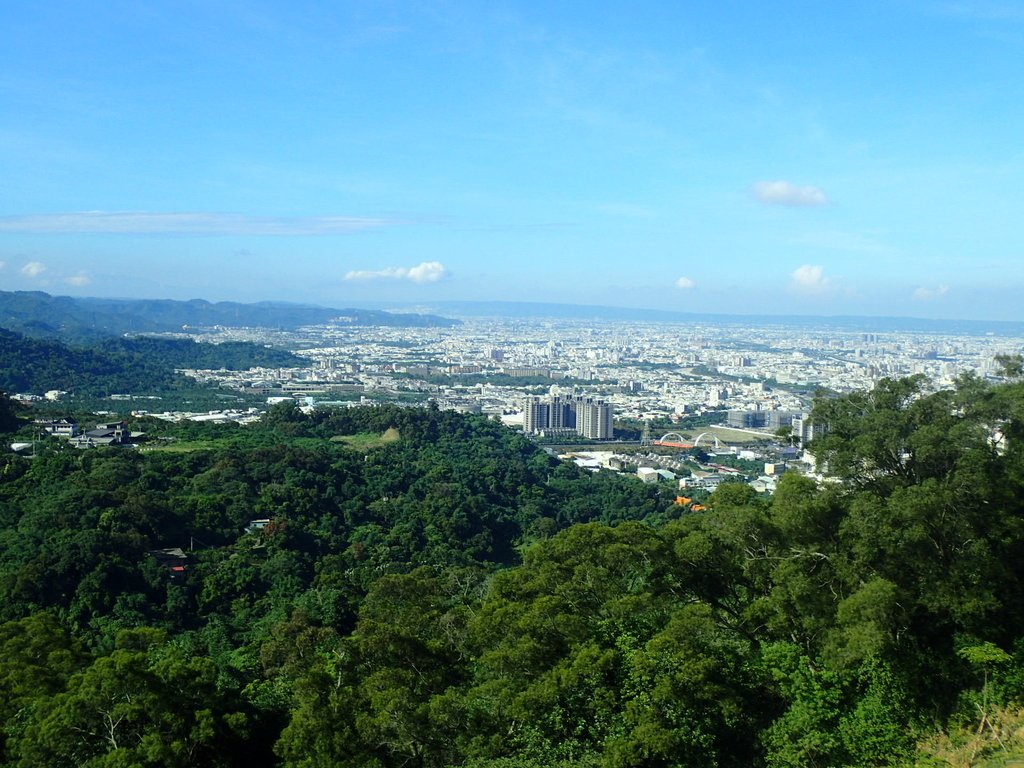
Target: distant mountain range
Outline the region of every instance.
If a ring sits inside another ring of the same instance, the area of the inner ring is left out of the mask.
[[[128,299],[78,298],[50,295],[43,292],[0,292],[0,326],[32,337],[92,338],[129,333],[179,332],[186,328],[218,326],[292,329],[303,325],[333,323],[355,326],[446,327],[457,325],[459,321],[433,315],[409,313],[397,314],[379,310],[361,309],[339,309],[307,305],[265,302],[250,304],[223,302]]]
[[[961,320],[902,317],[780,315],[754,315],[682,312],[651,308],[636,308],[550,303],[503,301],[484,302],[466,301],[441,301],[410,306],[396,303],[380,303],[374,305],[398,312],[408,309],[464,318],[549,318],[553,319],[713,324],[723,326],[780,326],[811,329],[834,328],[840,330],[878,333],[906,331],[977,335],[1024,336],[1024,321]]]
[[[1024,321],[953,320],[904,317],[765,315],[678,312],[673,310],[512,301],[444,301],[413,305],[394,303],[373,303],[374,308],[336,308],[278,302],[251,303],[138,299],[75,298],[38,292],[0,292],[0,326],[29,336],[85,340],[129,333],[161,333],[216,326],[291,329],[306,325],[332,323],[353,326],[417,327],[450,327],[460,324],[459,318],[547,318],[564,320],[709,324],[720,326],[766,326],[870,332],[921,332],[977,335],[1024,336]]]

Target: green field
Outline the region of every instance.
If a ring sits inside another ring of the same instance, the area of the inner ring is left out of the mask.
[[[158,443],[141,446],[139,450],[144,453],[187,453],[202,450],[214,450],[222,448],[235,438],[209,439],[162,441]]]
[[[707,436],[701,442],[701,446],[714,443],[712,435],[716,436],[720,442],[730,444],[743,444],[759,442],[772,439],[771,435],[760,436],[743,430],[739,430],[719,425],[714,425],[703,427],[697,427],[689,429],[675,430],[690,442],[694,440],[700,435],[707,432]],[[652,434],[652,439],[657,439],[660,435],[656,436]]]
[[[140,452],[153,453],[186,453],[203,450],[218,450],[239,439],[236,435],[223,438],[179,439],[158,441],[140,447]],[[331,437],[330,442],[341,443],[357,451],[366,452],[396,442],[400,439],[399,431],[393,427],[382,433],[359,433],[352,435],[342,435]],[[322,443],[323,438],[309,437],[294,437],[287,440],[290,445],[301,446]]]
[[[400,439],[400,435],[397,429],[390,428],[381,434],[371,433],[358,433],[353,435],[341,436],[335,436],[330,439],[334,442],[341,442],[354,449],[365,452],[396,442]]]

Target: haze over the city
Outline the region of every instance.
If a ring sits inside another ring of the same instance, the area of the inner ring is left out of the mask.
[[[1021,241],[1024,115],[1024,5],[1018,2],[909,1],[893,3],[542,4],[396,3],[9,3],[0,8],[0,289],[75,295],[297,301],[348,307],[390,301],[502,300],[640,306],[726,313],[848,314],[1017,320],[1024,273]]]

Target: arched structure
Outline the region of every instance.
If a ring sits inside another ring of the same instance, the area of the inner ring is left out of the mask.
[[[676,432],[669,432],[664,435],[658,440],[654,441],[653,445],[657,446],[684,449],[692,448],[693,444],[686,442],[682,435]]]
[[[717,449],[721,447],[720,441],[717,436],[713,433],[705,432],[698,435],[693,444],[693,448],[699,446],[701,439],[707,437],[711,437],[714,442],[714,448]]]

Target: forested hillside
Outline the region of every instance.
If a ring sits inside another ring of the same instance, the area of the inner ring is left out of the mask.
[[[210,302],[199,299],[187,301],[167,300],[90,298],[55,296],[39,291],[0,291],[0,326],[34,337],[69,339],[79,342],[130,333],[177,332],[184,326],[212,326],[288,328],[333,322],[355,326],[448,327],[459,323],[455,320],[429,315],[360,309],[339,309],[316,306],[267,302],[248,304],[233,302]]]
[[[832,430],[815,448],[834,478],[822,484],[789,474],[770,500],[741,485],[725,485],[711,497],[707,512],[681,514],[669,498],[629,477],[589,474],[550,458],[522,437],[483,419],[444,412],[387,407],[303,415],[291,407],[276,407],[256,428],[195,427],[146,452],[52,449],[33,460],[7,455],[0,470],[0,710],[4,723],[3,757],[10,765],[435,766],[826,766],[941,765],[959,734],[996,734],[970,747],[972,760],[1015,743],[998,717],[1024,701],[1024,385],[964,380],[956,391],[924,394],[919,380],[885,381],[875,391],[817,403],[814,418]],[[178,546],[182,558],[153,553]]]
[[[56,341],[31,338],[0,328],[0,390],[42,392],[53,389],[70,391],[79,394],[95,394],[107,392],[153,392],[180,386],[185,379],[174,371],[183,368],[204,368],[242,370],[258,366],[275,367],[304,365],[305,361],[286,351],[247,342],[231,342],[220,344],[198,343],[189,339],[171,339],[147,337],[125,338],[107,338],[78,348]]]

